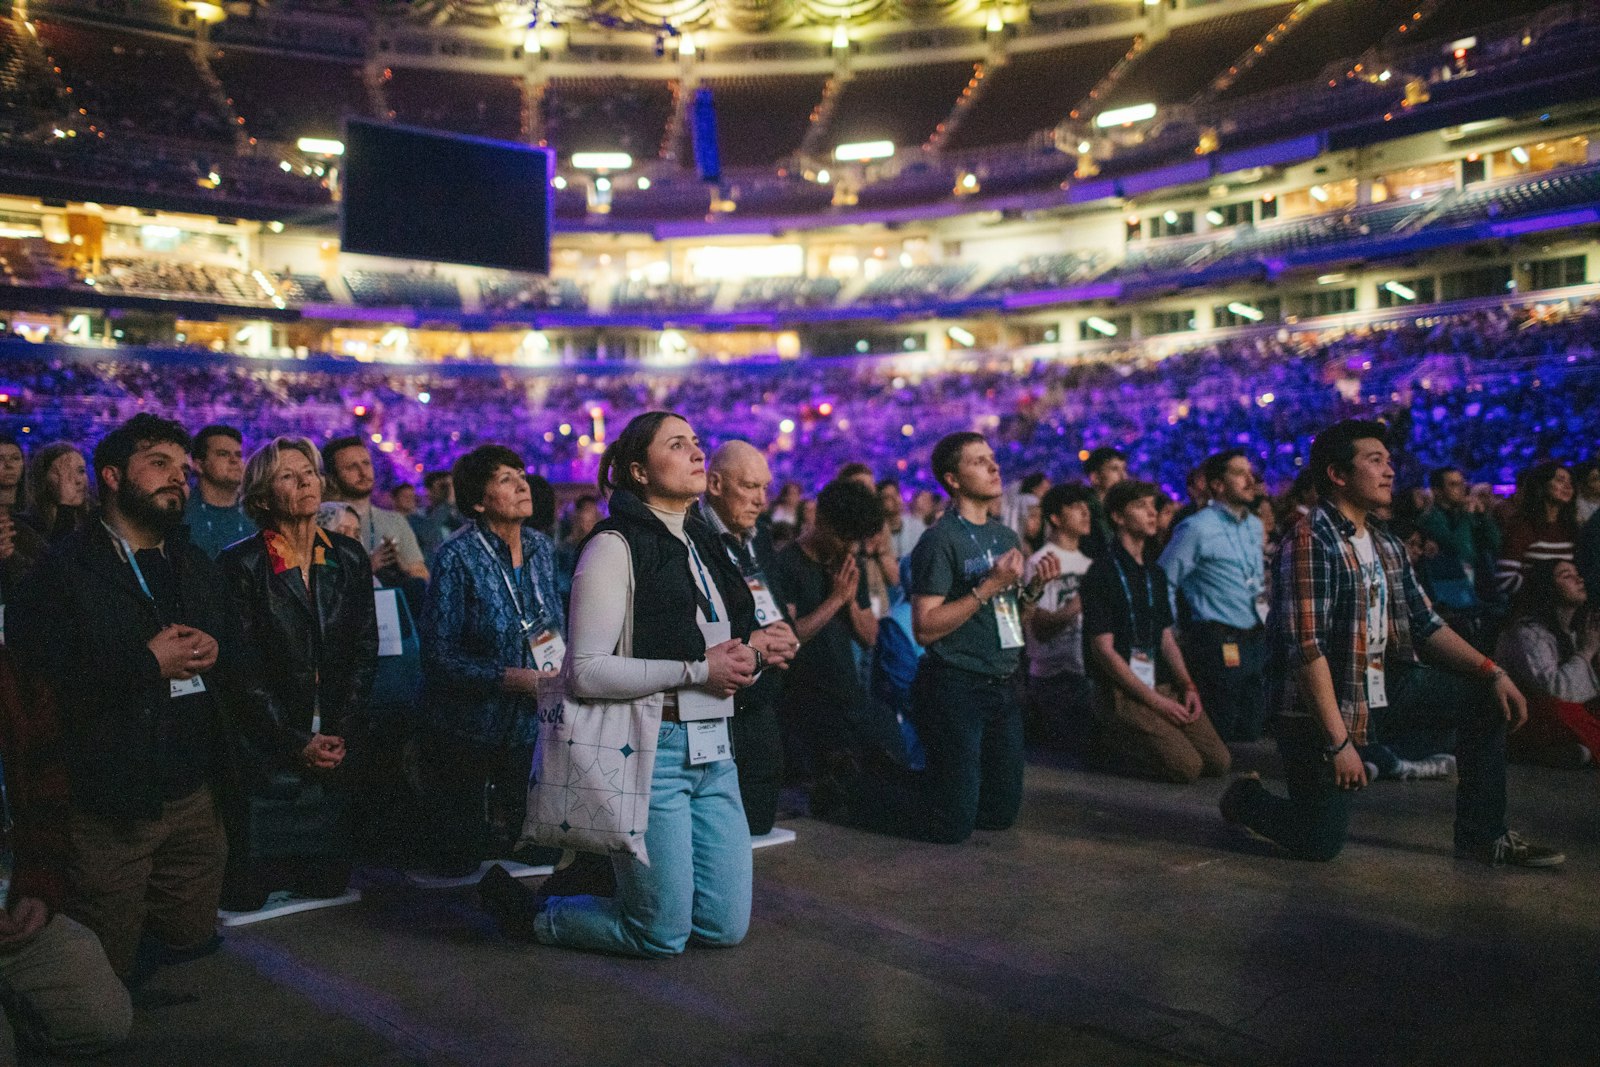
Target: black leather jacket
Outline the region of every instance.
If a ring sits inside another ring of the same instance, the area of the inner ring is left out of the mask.
[[[301,768],[300,755],[311,738],[313,713],[321,714],[320,733],[345,739],[349,764],[371,729],[368,708],[377,664],[378,634],[370,559],[360,543],[337,534],[319,533],[320,562],[313,564],[309,591],[297,565],[285,559],[285,543],[274,533],[265,531],[227,548],[218,559],[239,607],[249,667],[239,726],[256,761],[255,776]]]

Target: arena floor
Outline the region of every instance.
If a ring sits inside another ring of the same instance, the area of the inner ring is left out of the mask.
[[[1221,826],[1214,809],[1220,782],[1179,789],[1069,771],[1035,760],[1020,828],[953,848],[910,844],[796,819],[797,843],[758,851],[754,925],[744,947],[654,963],[605,958],[502,942],[466,893],[372,888],[363,903],[230,931],[222,954],[159,974],[141,993],[133,1045],[104,1064],[304,1065],[825,1064],[1593,1064],[1599,1056],[1600,847],[1594,773],[1513,769],[1513,824],[1569,850],[1561,872],[1505,872],[1457,862],[1449,854],[1452,783],[1379,783],[1364,794],[1351,848],[1332,865],[1313,866],[1271,857]],[[1266,747],[1246,756],[1270,767]]]

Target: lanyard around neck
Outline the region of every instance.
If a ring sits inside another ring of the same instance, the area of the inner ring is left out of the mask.
[[[1135,608],[1130,585],[1114,545],[1112,552],[1111,561],[1118,575],[1128,605],[1131,643],[1135,647],[1153,649],[1155,644],[1153,631],[1149,634],[1151,639],[1147,645],[1140,645],[1138,618]],[[1154,631],[1153,619],[1155,600],[1153,593],[1153,585],[1149,567],[1145,566],[1143,571],[1145,582],[1147,611],[1151,617],[1147,620],[1150,624],[1147,629]]]
[[[102,525],[118,546],[121,554],[130,567],[139,586],[144,595],[154,605],[156,601],[136,557],[136,553],[130,542],[107,523],[102,520]]]
[[[526,624],[530,621],[524,604],[509,573],[501,562],[497,553],[479,529],[474,531],[478,540],[493,561],[502,578],[505,587],[520,621]],[[530,583],[532,587],[536,605],[542,616],[544,607],[536,585],[530,575]],[[526,558],[523,565],[527,566]]]
[[[700,601],[699,606],[706,616],[706,621],[713,623],[721,620],[715,608],[708,579],[700,557],[692,538],[688,536],[686,531],[687,546],[698,577],[697,599]]]

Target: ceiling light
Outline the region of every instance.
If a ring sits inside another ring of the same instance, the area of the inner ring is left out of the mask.
[[[629,154],[621,152],[578,152],[571,155],[571,163],[575,168],[587,170],[625,170],[631,167],[633,160]]]
[[[834,150],[835,161],[846,162],[858,162],[889,158],[895,154],[895,145],[889,141],[864,142],[840,144]]]
[[[309,137],[302,137],[297,142],[297,148],[302,152],[313,155],[334,156],[343,156],[345,149],[343,142],[333,139]]]
[[[1152,103],[1144,103],[1103,112],[1096,117],[1095,126],[1102,128],[1106,128],[1146,121],[1155,117],[1158,108]]]

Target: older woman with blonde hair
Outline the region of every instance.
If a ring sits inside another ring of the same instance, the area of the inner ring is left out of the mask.
[[[273,890],[316,898],[343,894],[351,870],[351,830],[346,809],[369,726],[368,702],[376,669],[378,637],[369,558],[359,542],[317,526],[323,486],[320,455],[309,439],[281,436],[256,451],[247,466],[241,494],[244,510],[261,532],[226,549],[218,561],[233,586],[250,655],[248,701],[240,722],[253,763],[249,857],[251,877],[230,902],[241,910],[259,909]]]

